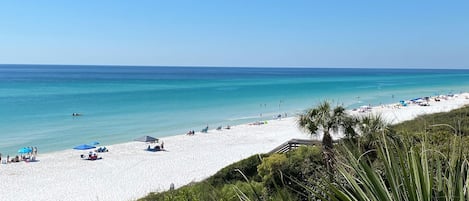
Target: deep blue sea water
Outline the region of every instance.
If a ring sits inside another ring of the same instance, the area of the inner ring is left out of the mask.
[[[315,68],[235,68],[193,67],[146,67],[124,66],[71,66],[49,65],[0,65],[0,154],[13,154],[22,146],[37,146],[41,152],[45,152],[69,149],[76,145],[96,141],[106,144],[126,142],[143,135],[159,137],[186,133],[190,128],[197,131],[208,125],[213,128],[219,125],[231,125],[272,118],[274,114],[285,113],[293,115],[324,100],[332,101],[350,108],[365,104],[393,103],[403,99],[469,91],[469,70],[380,69],[337,69]],[[73,117],[71,113],[83,113],[81,117]]]

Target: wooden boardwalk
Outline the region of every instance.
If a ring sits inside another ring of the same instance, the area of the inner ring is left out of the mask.
[[[315,140],[296,139],[292,139],[288,141],[275,148],[267,154],[280,153],[285,153],[292,150],[297,148],[300,146],[311,146],[315,145],[320,146],[322,145],[321,141]]]

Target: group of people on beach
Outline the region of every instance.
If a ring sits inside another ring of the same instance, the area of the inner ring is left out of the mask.
[[[430,106],[430,102],[434,101],[435,102],[439,102],[442,100],[447,100],[454,97],[456,97],[459,95],[449,94],[447,95],[439,95],[431,97],[420,97],[408,100],[401,100],[397,103],[394,104],[384,105],[380,102],[380,107],[383,108],[388,108],[401,109],[402,107],[406,107],[410,105],[426,106]],[[367,105],[361,106],[359,108],[355,108],[351,111],[357,111],[363,113],[372,111],[373,108],[371,104]],[[466,95],[465,99],[469,99]],[[394,98],[394,94],[392,97]]]
[[[22,155],[17,155],[14,157],[10,157],[10,155],[8,155],[7,154],[6,159],[2,159],[2,153],[0,153],[0,162],[3,164],[13,163],[23,161],[29,162],[30,161],[35,161],[38,151],[37,147],[35,147],[29,146],[31,147],[26,147],[24,148],[31,151],[27,153],[24,154],[26,155],[20,154]]]
[[[102,157],[98,157],[98,154],[96,152],[90,151],[86,157],[84,154],[80,154],[82,155],[80,156],[82,159],[89,160],[97,160],[102,159]]]
[[[161,141],[161,143],[155,145],[153,149],[150,145],[148,145],[147,150],[148,151],[160,151],[164,150],[164,141]]]

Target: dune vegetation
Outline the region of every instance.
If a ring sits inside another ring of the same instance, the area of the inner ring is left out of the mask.
[[[318,129],[324,129],[328,132],[339,130],[345,131],[346,137],[334,144],[327,134],[322,146],[304,146],[286,153],[282,153],[255,155],[224,168],[210,178],[173,190],[151,194],[138,200],[145,201],[170,200],[255,200],[259,201],[270,200],[368,200],[372,201],[401,200],[417,201],[430,200],[469,200],[469,163],[468,159],[469,131],[469,106],[448,112],[421,116],[413,120],[394,125],[388,125],[378,116],[363,116],[356,119],[346,115],[340,107],[333,108],[327,102],[315,107],[299,116],[298,125],[309,134],[314,135]]]

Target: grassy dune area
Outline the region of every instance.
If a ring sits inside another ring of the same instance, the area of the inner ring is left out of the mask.
[[[469,165],[467,159],[469,140],[469,106],[447,112],[420,116],[412,120],[393,125],[381,126],[366,130],[366,126],[376,125],[371,121],[363,122],[356,129],[360,135],[343,138],[339,143],[334,146],[334,165],[332,171],[328,171],[324,163],[323,157],[324,151],[322,147],[316,146],[302,147],[284,154],[255,155],[228,166],[204,181],[193,183],[177,189],[159,193],[152,193],[138,200],[144,201],[169,200],[468,200]]]

